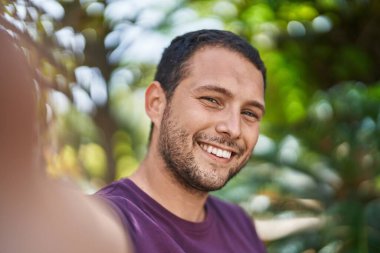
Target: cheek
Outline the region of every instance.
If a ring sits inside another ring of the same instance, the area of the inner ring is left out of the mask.
[[[252,151],[256,145],[258,140],[259,134],[259,126],[257,123],[257,126],[251,127],[250,127],[244,131],[246,132],[245,136],[247,148],[251,153]]]
[[[213,122],[212,116],[214,116],[212,114],[208,113],[203,109],[205,108],[200,108],[199,105],[193,104],[191,105],[193,106],[188,106],[183,108],[180,113],[178,112],[175,119],[176,119],[182,123],[180,124],[187,128],[192,128],[196,129],[197,128],[201,128]]]

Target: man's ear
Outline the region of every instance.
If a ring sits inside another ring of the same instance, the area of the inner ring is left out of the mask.
[[[161,84],[157,81],[155,81],[150,84],[146,90],[145,95],[145,108],[146,112],[153,124],[157,126],[161,121],[166,105],[166,98],[165,93],[161,86]]]

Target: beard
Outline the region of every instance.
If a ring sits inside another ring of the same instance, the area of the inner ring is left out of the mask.
[[[161,125],[159,136],[159,152],[165,163],[166,167],[175,180],[185,188],[191,191],[195,191],[208,192],[217,190],[223,187],[230,179],[234,177],[249,160],[249,155],[239,160],[245,152],[245,148],[240,146],[234,141],[230,139],[213,136],[209,136],[203,133],[197,133],[192,138],[185,128],[179,126],[175,120],[171,119],[171,114],[170,103],[165,109]],[[236,148],[239,152],[234,155],[236,159],[230,164],[228,168],[219,166],[215,164],[209,163],[202,167],[196,160],[193,149],[199,144],[196,143],[202,140],[211,143],[217,143]],[[227,170],[223,175],[222,170]]]

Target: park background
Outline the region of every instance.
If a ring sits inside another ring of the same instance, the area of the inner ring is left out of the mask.
[[[152,81],[156,65],[163,50],[175,36],[197,29],[210,28],[231,30],[245,38],[260,51],[268,70],[266,98],[267,111],[261,126],[261,135],[253,156],[244,170],[216,195],[239,204],[266,227],[264,239],[269,253],[324,253],[343,252],[380,253],[380,0],[318,0],[314,1],[236,0],[113,0],[108,1],[82,0],[54,0],[8,1],[0,0],[0,29],[8,31],[23,48],[30,62],[38,66],[35,77],[39,100],[40,128],[44,134],[42,146],[47,172],[53,179],[74,181],[85,193],[92,193],[109,182],[130,175],[136,168],[146,152],[149,123],[144,111],[144,89]]]

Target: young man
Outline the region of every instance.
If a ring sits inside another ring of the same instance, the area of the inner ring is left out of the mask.
[[[131,237],[136,252],[258,252],[265,252],[263,245],[258,238],[252,222],[239,207],[209,196],[208,192],[222,188],[249,160],[258,138],[260,121],[264,113],[265,68],[257,51],[245,41],[230,32],[215,30],[200,30],[177,37],[164,52],[154,82],[147,88],[145,105],[146,111],[152,122],[151,136],[148,154],[136,172],[130,178],[115,182],[97,193],[113,206]]]
[[[12,253],[21,252],[39,253],[52,252],[100,252],[133,252],[138,253],[161,252],[213,252],[265,252],[251,221],[238,206],[226,203],[208,195],[209,192],[220,188],[243,167],[248,160],[257,141],[259,132],[259,124],[264,112],[265,69],[257,51],[246,42],[230,32],[211,30],[196,31],[176,38],[164,52],[155,80],[146,91],[146,111],[152,122],[152,130],[148,154],[135,174],[129,178],[114,183],[98,192],[98,198],[84,196],[79,192],[50,181],[41,172],[37,123],[37,99],[33,75],[20,46],[16,45],[7,32],[0,27],[0,56],[0,120],[0,252]]]

